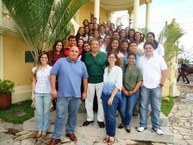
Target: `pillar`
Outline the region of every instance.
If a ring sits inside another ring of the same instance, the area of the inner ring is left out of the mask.
[[[99,23],[100,9],[100,0],[94,0],[94,17],[98,18],[97,19],[97,23]]]
[[[138,18],[139,4],[139,0],[134,0],[134,10],[133,8],[134,14],[133,23],[133,27],[136,31],[138,28]]]
[[[151,4],[152,0],[146,0],[145,5],[146,3],[146,29],[148,33],[150,29],[150,2]]]

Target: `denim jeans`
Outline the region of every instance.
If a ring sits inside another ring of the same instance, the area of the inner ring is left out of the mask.
[[[116,95],[114,98],[112,105],[109,106],[108,103],[108,101],[111,95],[109,95],[102,93],[102,96],[101,97],[103,106],[105,119],[106,127],[106,131],[107,135],[111,136],[115,136],[116,126],[116,110],[118,105],[120,101],[120,100]]]
[[[53,138],[59,139],[61,136],[63,130],[64,124],[65,119],[67,111],[68,111],[68,118],[66,128],[66,132],[67,134],[71,134],[75,132],[74,131],[76,125],[78,109],[81,102],[81,100],[80,98],[68,97],[59,97],[57,98],[56,111],[56,117],[54,129]]]
[[[34,93],[35,99],[36,115],[37,126],[37,130],[40,132],[47,132],[48,128],[49,130],[50,120],[50,108],[51,102],[52,98],[51,100],[51,95],[48,93]]]
[[[135,105],[139,97],[139,91],[136,92],[136,93],[131,96],[124,96],[126,95],[122,94],[122,102],[120,108],[120,114],[122,119],[122,123],[125,125],[130,125],[130,122],[134,112]]]
[[[140,105],[140,126],[145,127],[147,127],[148,123],[148,108],[149,102],[151,105],[152,115],[151,117],[152,127],[158,129],[156,128],[160,128],[160,109],[162,93],[162,89],[158,87],[157,88],[149,89],[144,86],[141,88]]]

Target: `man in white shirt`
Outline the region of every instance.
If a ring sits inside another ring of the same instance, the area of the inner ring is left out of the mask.
[[[152,124],[152,128],[156,133],[160,135],[164,133],[163,132],[160,127],[160,120],[159,122],[160,116],[160,109],[162,94],[162,88],[166,79],[166,74],[167,66],[165,61],[163,57],[159,55],[154,52],[154,44],[151,42],[146,42],[144,45],[144,50],[145,50],[144,54],[145,55],[140,58],[139,57],[138,64],[139,68],[142,70],[143,80],[143,85],[141,88],[140,107],[140,125],[137,130],[140,132],[144,131],[147,127],[148,121],[148,108],[149,102],[151,105],[152,113],[151,120]]]

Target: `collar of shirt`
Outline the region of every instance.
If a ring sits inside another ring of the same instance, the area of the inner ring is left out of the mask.
[[[69,57],[68,55],[67,60],[68,62],[72,63],[76,63],[78,59],[77,60],[72,62],[69,58]]]

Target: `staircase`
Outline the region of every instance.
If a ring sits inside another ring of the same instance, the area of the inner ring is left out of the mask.
[[[157,135],[151,128],[151,118],[149,118],[149,125],[147,129],[143,132],[138,132],[136,131],[136,127],[138,127],[139,123],[139,117],[133,117],[131,127],[131,131],[130,133],[126,133],[125,129],[117,129],[116,132],[116,138],[119,139],[128,140],[145,141],[158,142],[169,143],[173,143],[174,141],[174,136],[170,130],[168,126],[168,118],[161,114],[160,119],[161,127],[164,133],[163,135]],[[78,113],[77,124],[76,128],[75,133],[78,137],[78,138],[85,137],[104,137],[106,132],[105,129],[103,129],[99,128],[96,119],[95,121],[94,123],[90,125],[85,127],[81,125],[85,120],[86,122],[86,113]],[[29,120],[25,122],[24,122],[23,126],[24,130],[29,131],[36,131],[36,124],[35,117]],[[51,115],[51,124],[49,130],[49,132],[53,132],[54,128],[55,114],[56,116],[55,112],[52,112]],[[117,117],[117,127],[120,122],[120,117]],[[63,133],[65,134],[65,127],[64,125]],[[96,118],[96,114],[95,113],[95,118]]]

